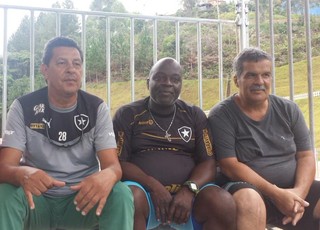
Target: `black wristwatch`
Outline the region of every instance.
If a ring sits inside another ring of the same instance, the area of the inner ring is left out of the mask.
[[[192,181],[186,181],[183,185],[188,187],[189,190],[195,194],[195,196],[198,194],[199,190],[198,186],[197,185],[197,184]]]

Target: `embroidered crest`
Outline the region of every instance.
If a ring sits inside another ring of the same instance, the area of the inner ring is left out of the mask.
[[[74,116],[74,121],[75,125],[80,131],[84,131],[88,125],[89,123],[89,118],[88,116],[84,114],[82,114]]]
[[[189,142],[191,139],[192,133],[192,129],[190,127],[184,126],[182,128],[181,126],[178,130],[178,132],[180,136],[185,142]]]
[[[42,102],[41,104],[35,105],[33,109],[35,113],[34,115],[37,115],[39,113],[44,113],[45,107],[45,106]]]

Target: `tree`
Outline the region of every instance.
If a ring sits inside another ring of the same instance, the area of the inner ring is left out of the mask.
[[[142,20],[135,20],[135,30],[137,34],[136,36],[135,43],[135,66],[136,66],[135,70],[143,77],[148,76],[148,74],[153,63],[153,59],[152,32],[152,21]]]
[[[106,35],[105,31],[106,25],[106,17],[90,17],[87,22],[88,35],[87,40],[87,56],[88,54],[87,62],[88,78],[91,79],[101,80],[106,74]],[[128,78],[130,42],[129,33],[130,23],[128,19],[111,18],[110,21],[111,53],[111,66],[114,78]],[[115,12],[125,13],[126,11],[122,3],[117,0],[94,0],[89,8],[94,11]]]

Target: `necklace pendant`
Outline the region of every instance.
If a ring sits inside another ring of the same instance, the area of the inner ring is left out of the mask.
[[[166,130],[166,133],[164,137],[170,142],[171,142],[171,134],[169,134]]]

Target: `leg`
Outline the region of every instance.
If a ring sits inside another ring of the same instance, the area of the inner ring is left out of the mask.
[[[16,187],[9,184],[0,184],[0,229],[20,230],[22,229],[31,230],[50,229],[50,210],[45,198],[42,196],[34,196],[35,208],[34,210],[30,210],[29,206],[26,199],[23,189],[20,187]]]
[[[228,229],[229,230],[236,229],[236,208],[235,203],[230,194],[226,191],[217,186],[208,186],[200,191],[196,197],[194,202],[193,215],[197,222],[202,224],[202,229],[205,230],[219,229],[224,230]]]
[[[132,190],[134,198],[134,205],[135,209],[134,220],[134,230],[141,230],[146,229],[147,221],[149,214],[149,206],[145,192],[138,187],[136,186],[130,186],[131,191]]]
[[[308,208],[306,210],[304,216],[301,220],[301,223],[298,222],[297,226],[301,227],[301,229],[311,229],[320,230],[320,223],[319,225],[320,217],[320,181],[314,181],[310,188],[309,192],[305,200],[310,204]]]
[[[237,230],[264,230],[266,225],[266,211],[264,202],[262,198],[258,192],[251,188],[243,188],[234,192],[233,197],[236,203],[237,209]]]
[[[54,210],[55,221],[56,225],[54,226],[63,229],[75,229],[79,230],[96,229],[99,225],[99,230],[114,229],[132,230],[133,226],[133,216],[134,214],[133,199],[131,191],[128,186],[127,186],[121,182],[119,182],[114,185],[100,216],[99,218],[96,214],[96,206],[88,213],[84,217],[80,212],[76,210],[76,206],[74,204],[74,199],[77,193],[60,198],[49,199]]]
[[[102,230],[111,229],[132,230],[134,222],[134,206],[132,193],[128,186],[121,182],[117,182],[113,188],[107,200],[106,205],[99,219],[99,229]]]

